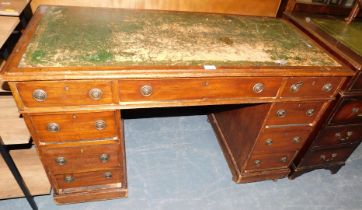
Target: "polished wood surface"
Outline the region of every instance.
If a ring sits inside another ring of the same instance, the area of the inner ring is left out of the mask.
[[[31,0],[0,0],[0,15],[9,16],[19,16],[30,1]]]
[[[34,12],[38,6],[42,4],[51,5],[83,6],[99,7],[118,8],[143,9],[170,10],[179,11],[202,12],[234,14],[242,15],[261,16],[266,16],[275,17],[279,8],[281,0],[264,0],[260,2],[244,0],[228,0],[221,2],[217,0],[205,0],[201,1],[189,0],[140,0],[136,1],[130,0],[93,0],[91,4],[88,0],[32,0],[31,5]]]

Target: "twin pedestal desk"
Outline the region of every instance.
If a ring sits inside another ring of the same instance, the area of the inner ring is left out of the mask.
[[[311,144],[320,122],[346,81],[354,72],[322,48],[287,20],[258,17],[176,12],[41,6],[37,11],[6,65],[2,75],[9,83],[14,97],[34,140],[41,160],[54,190],[54,198],[57,203],[69,203],[108,199],[127,196],[126,158],[121,110],[141,108],[242,104],[246,105],[210,113],[209,118],[217,136],[235,182],[242,183],[281,178],[288,176],[295,157]],[[313,153],[307,161],[314,163],[344,161],[354,149],[348,148],[337,152],[325,151]],[[341,120],[337,114],[335,121]]]

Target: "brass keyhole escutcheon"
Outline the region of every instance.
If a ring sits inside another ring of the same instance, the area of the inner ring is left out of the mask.
[[[309,109],[306,111],[306,115],[309,117],[313,116],[315,112],[315,110],[313,109]]]
[[[282,109],[278,110],[276,113],[277,117],[281,118],[285,117],[287,113],[286,110]]]
[[[66,159],[63,157],[57,157],[55,160],[58,165],[61,166],[66,164]]]
[[[111,179],[112,177],[112,172],[108,172],[110,171],[104,173],[104,177],[107,179]]]
[[[269,146],[271,146],[273,143],[272,139],[267,139],[266,141],[265,139],[265,144]]]
[[[59,124],[55,123],[48,123],[47,128],[48,131],[51,132],[59,132],[60,131],[60,127]]]
[[[109,156],[110,158],[109,154],[104,153],[100,155],[99,158],[102,163],[107,163],[109,160]]]

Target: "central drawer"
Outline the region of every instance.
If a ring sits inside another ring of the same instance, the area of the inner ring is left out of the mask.
[[[58,142],[65,142],[85,140],[110,140],[119,138],[118,130],[119,132],[120,116],[119,111],[106,111],[102,112],[94,112],[84,113],[70,112],[58,114],[45,114],[23,115],[28,122],[31,122],[31,127],[33,127],[33,131],[32,135],[37,141],[47,143]]]
[[[120,102],[165,101],[200,100],[215,99],[222,100],[242,98],[263,97],[276,97],[280,86],[281,86],[282,78],[267,78],[269,77],[251,78],[247,77],[247,78],[198,78],[173,79],[163,79],[141,80],[119,80],[120,94]]]
[[[251,158],[248,160],[245,169],[246,172],[251,171],[255,171],[268,169],[285,168],[289,166],[294,157],[296,153],[294,152],[286,152],[288,153],[283,153],[263,154],[252,154]]]

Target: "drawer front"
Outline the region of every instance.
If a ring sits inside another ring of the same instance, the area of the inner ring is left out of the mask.
[[[356,78],[353,83],[350,89],[352,91],[362,91],[362,71],[359,71],[358,76],[357,74]]]
[[[348,125],[346,126],[340,126],[328,127],[322,130],[313,144],[314,147],[326,146],[342,144],[346,144],[355,142],[360,141],[362,140],[362,125]]]
[[[113,169],[111,170],[105,170],[89,172],[79,173],[73,173],[54,175],[53,178],[55,182],[56,188],[61,189],[73,188],[93,186],[101,185],[114,184],[124,185],[124,177],[125,179],[124,171],[121,169]]]
[[[341,82],[344,81],[344,77],[293,77],[288,79],[287,83],[280,97],[298,97],[321,98],[325,97],[325,98],[334,96],[339,87]]]
[[[362,123],[362,97],[349,97],[347,98],[343,98],[341,102],[342,103],[339,103],[337,111],[335,113],[331,119],[330,123],[332,124],[345,123]]]
[[[117,132],[120,119],[119,112],[107,111],[105,112],[75,113],[54,114],[38,115],[28,115],[24,116],[30,120],[34,129],[36,140],[47,143],[54,142],[61,142],[85,140],[94,140],[113,139],[118,137]]]
[[[285,168],[289,166],[295,155],[295,152],[290,152],[288,153],[268,154],[255,154],[253,153],[251,158],[248,161],[246,166],[245,171],[252,171],[269,169],[280,168]]]
[[[119,80],[120,92],[120,98],[121,102],[159,101],[180,100],[194,100],[217,99],[234,99],[246,97],[276,97],[278,91],[282,80],[281,78],[217,78],[219,79],[211,78],[200,78],[196,79],[169,79],[147,80]]]
[[[312,151],[308,151],[304,157],[303,158],[300,165],[303,166],[313,166],[329,164],[345,162],[350,155],[351,155],[355,148],[356,147],[344,147],[346,148],[332,149],[318,150]]]
[[[120,149],[121,148],[119,144],[111,144],[107,145],[99,145],[78,147],[52,148],[40,147],[43,162],[47,169],[49,171],[53,174],[66,173],[78,172],[88,170],[95,170],[118,167],[122,165],[122,160],[123,154]]]
[[[284,152],[295,152],[299,150],[307,139],[312,131],[312,127],[308,126],[291,126],[293,127],[272,128],[268,128],[264,129],[262,133],[258,138],[253,153],[258,154],[283,153]]]
[[[325,102],[283,102],[281,103],[274,103],[272,108],[267,119],[267,125],[278,125],[299,124],[308,124],[313,123],[321,110]]]
[[[16,87],[19,93],[21,100],[25,107],[44,107],[67,106],[89,105],[110,104],[117,102],[112,93],[112,89],[113,81],[46,81],[44,82],[22,82],[16,83]]]

